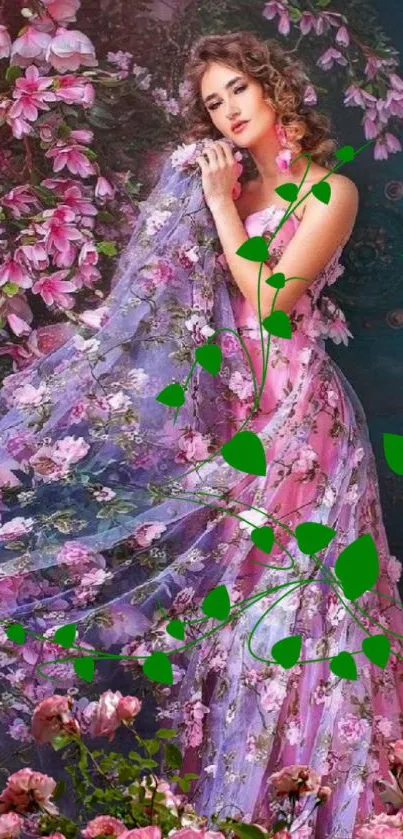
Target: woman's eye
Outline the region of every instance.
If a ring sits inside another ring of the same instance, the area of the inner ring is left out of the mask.
[[[243,91],[246,89],[247,85],[244,85],[234,89],[235,94]],[[221,103],[215,103],[214,105],[210,106],[209,110],[215,110],[218,106]]]

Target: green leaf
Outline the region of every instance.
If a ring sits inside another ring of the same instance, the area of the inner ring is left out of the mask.
[[[5,74],[5,78],[8,83],[13,84],[16,80],[16,79],[20,78],[23,72],[22,69],[14,65],[8,67],[6,72]]]
[[[184,640],[185,634],[185,627],[182,621],[178,619],[175,619],[170,621],[166,628],[167,633],[173,637],[179,640]]]
[[[211,590],[204,599],[202,605],[202,611],[209,617],[222,621],[226,619],[230,613],[231,605],[227,587],[223,584]]]
[[[164,684],[173,684],[173,675],[172,666],[168,655],[161,651],[156,651],[146,658],[143,664],[143,671],[146,676],[153,681]]]
[[[179,407],[183,405],[185,401],[184,391],[182,386],[177,383],[172,383],[165,388],[156,396],[156,400],[162,403],[171,407]]]
[[[325,548],[336,535],[336,531],[332,528],[320,523],[312,522],[306,522],[296,526],[295,531],[298,546],[301,551],[306,554],[313,554],[320,551]]]
[[[261,236],[254,236],[245,241],[236,252],[239,255],[248,260],[256,262],[263,262],[267,260],[269,256],[269,253],[267,241]]]
[[[65,648],[70,648],[74,643],[76,637],[76,633],[77,629],[76,624],[70,624],[60,628],[56,631],[53,639],[55,643]]]
[[[272,828],[274,835],[287,828],[288,822],[284,819],[280,819],[275,822],[275,823]]]
[[[169,739],[175,737],[177,733],[175,730],[171,729],[161,728],[156,732],[155,736],[158,737],[162,739]]]
[[[20,288],[16,283],[8,282],[2,286],[2,290],[8,297],[12,297],[20,291]]]
[[[365,638],[362,643],[362,650],[368,659],[382,669],[384,669],[388,661],[390,654],[390,641],[384,634],[379,634],[375,636]]]
[[[327,181],[323,181],[313,185],[311,190],[313,195],[324,204],[328,204],[331,196],[331,189],[330,185]]]
[[[197,361],[205,370],[213,375],[217,375],[220,370],[222,361],[222,352],[220,347],[215,344],[208,344],[197,348],[195,352],[195,356]]]
[[[352,145],[346,145],[338,149],[335,153],[335,157],[344,162],[349,162],[353,160],[355,156],[355,151]]]
[[[180,769],[183,762],[183,758],[180,749],[175,744],[169,743],[164,746],[165,759],[169,767],[176,769]]]
[[[84,680],[88,682],[92,681],[94,677],[95,667],[95,663],[93,658],[87,657],[81,658],[74,658],[74,670],[77,676]]]
[[[278,272],[274,274],[267,278],[265,282],[269,285],[276,289],[280,289],[284,287],[286,278],[283,272]]]
[[[281,310],[275,310],[263,320],[263,325],[266,331],[278,337],[288,339],[292,338],[292,330],[290,318],[287,313]]]
[[[297,199],[299,190],[297,185],[291,182],[289,182],[279,186],[279,187],[274,190],[277,194],[285,200],[291,202],[295,201]]]
[[[118,253],[118,249],[116,243],[112,241],[102,241],[97,243],[96,248],[98,252],[108,256],[114,256]]]
[[[230,822],[226,823],[226,827],[231,829],[231,832],[235,833],[235,835],[240,837],[240,839],[264,839],[264,837],[270,837],[266,830],[247,823],[237,822]]]
[[[283,668],[288,669],[294,666],[298,660],[301,652],[302,644],[302,635],[294,635],[281,640],[272,646],[271,653],[273,657]]]
[[[385,457],[388,465],[396,474],[403,475],[403,436],[401,435],[389,433],[383,433],[383,445]]]
[[[371,534],[365,534],[359,537],[342,551],[337,560],[335,566],[335,572],[341,582],[344,593],[347,599],[352,600],[358,599],[365,592],[371,590],[377,581],[380,573],[379,562],[376,547]]]
[[[331,671],[338,676],[350,680],[357,680],[358,677],[356,664],[354,658],[350,653],[343,651],[335,657],[331,659],[329,666]]]
[[[59,751],[71,742],[71,737],[67,734],[57,734],[52,740],[51,743],[55,751]]]
[[[25,643],[26,639],[26,630],[20,623],[16,623],[6,628],[6,634],[9,639],[15,643],[21,645]]]
[[[242,472],[255,475],[265,476],[267,468],[265,450],[258,436],[253,432],[247,430],[238,433],[221,447],[221,453],[225,461],[230,465]]]
[[[262,527],[253,529],[251,533],[251,538],[256,547],[257,547],[265,553],[270,554],[274,543],[274,532],[271,526],[263,526]]]

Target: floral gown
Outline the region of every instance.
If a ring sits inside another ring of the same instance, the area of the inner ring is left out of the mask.
[[[388,775],[388,743],[402,736],[403,686],[401,662],[403,623],[397,584],[401,564],[390,554],[382,519],[375,462],[363,409],[350,384],[325,352],[325,337],[346,340],[347,331],[342,313],[320,292],[340,276],[343,242],[330,262],[301,297],[291,315],[293,340],[272,337],[265,389],[251,426],[265,447],[268,468],[265,477],[241,474],[231,490],[232,498],[259,509],[237,517],[194,507],[177,520],[162,547],[158,541],[165,528],[157,523],[136,529],[133,555],[124,562],[106,602],[95,593],[113,579],[110,560],[96,554],[97,565],[85,573],[88,554],[69,534],[55,569],[31,575],[23,560],[11,560],[2,568],[1,593],[2,609],[23,621],[31,609],[48,638],[54,626],[77,620],[81,642],[135,657],[107,671],[104,687],[135,694],[142,674],[140,657],[152,651],[177,649],[183,643],[167,635],[166,626],[171,619],[200,620],[200,604],[213,587],[225,584],[232,604],[295,579],[307,581],[303,587],[258,598],[224,628],[183,653],[172,653],[174,685],[146,681],[145,693],[154,693],[158,726],[177,729],[184,760],[182,771],[199,773],[188,795],[200,815],[241,816],[247,821],[272,822],[270,774],[290,764],[309,764],[333,791],[328,802],[315,811],[310,823],[315,839],[351,839],[361,820],[383,808],[374,788],[374,780]],[[339,553],[362,534],[370,533],[377,547],[381,573],[375,587],[360,598],[353,621],[324,580],[311,557],[296,549],[295,542],[278,523],[272,526],[279,544],[268,556],[252,544],[250,531],[264,522],[263,510],[294,531],[299,522],[319,522],[335,529],[337,535],[320,555],[325,567],[333,568]],[[33,679],[35,661],[56,658],[55,645],[44,643],[38,653],[37,642],[6,652],[6,639],[1,629],[3,689],[2,708],[10,711],[9,738],[30,741],[25,721],[33,704],[56,690],[53,682]],[[360,653],[356,657],[358,680],[340,679],[330,671],[328,659],[341,651],[360,651],[366,628],[373,634],[388,631],[393,651],[384,670]],[[234,283],[231,291],[238,330],[248,348],[259,382],[262,372],[257,317]],[[300,659],[326,659],[289,668],[265,663],[275,642],[299,633],[303,640]],[[271,207],[244,220],[249,237],[275,228],[284,210]],[[236,369],[227,384],[238,396],[235,409],[242,419],[251,394],[251,383]],[[292,216],[283,224],[270,248],[273,268],[299,222]],[[71,663],[53,665],[48,674],[61,680],[58,693],[75,683]],[[201,461],[205,454],[196,435],[190,434],[183,444]],[[152,566],[158,570],[150,585],[141,574]],[[231,334],[222,339],[226,355],[233,353]],[[53,773],[46,756],[39,754],[42,771]],[[43,618],[38,605],[42,597],[49,612]],[[301,827],[309,809],[297,814]],[[47,497],[51,505],[54,484],[50,483]],[[189,635],[197,638],[199,631],[188,625]],[[208,620],[202,627],[205,632],[216,622]],[[26,699],[14,701],[19,689]],[[29,594],[34,607],[23,605]],[[18,567],[13,578],[6,567]]]
[[[186,658],[186,667],[175,669],[175,685],[160,692],[171,699],[158,715],[165,726],[168,720],[180,731],[185,759],[182,770],[201,774],[189,797],[199,813],[209,816],[220,811],[220,817],[243,815],[243,819],[268,824],[279,809],[270,810],[274,795],[268,776],[289,764],[309,764],[332,790],[331,798],[307,820],[313,802],[302,809],[296,822],[301,839],[351,839],[367,816],[385,809],[375,790],[374,781],[388,776],[387,744],[403,735],[403,671],[401,659],[392,654],[385,670],[374,665],[362,654],[357,657],[358,679],[354,682],[333,676],[327,661],[284,669],[279,666],[262,664],[255,656],[269,659],[272,644],[292,634],[303,634],[301,660],[328,657],[344,650],[359,650],[369,622],[360,611],[361,628],[350,618],[326,584],[317,582],[283,598],[274,612],[262,619],[274,598],[266,596]],[[325,564],[331,566],[342,549],[364,533],[371,533],[377,548],[381,573],[374,591],[366,593],[359,601],[377,623],[371,627],[371,635],[388,628],[401,636],[391,647],[402,655],[403,613],[387,597],[400,601],[397,584],[401,571],[400,562],[390,554],[382,518],[375,462],[362,405],[341,371],[325,352],[324,339],[329,336],[337,340],[347,335],[343,313],[320,293],[345,270],[339,261],[344,242],[292,311],[293,340],[276,338],[272,344],[264,392],[255,427],[265,445],[268,467],[266,478],[241,479],[236,496],[276,516],[294,530],[299,521],[315,521],[335,528],[337,536],[325,555]],[[232,602],[285,581],[286,570],[264,570],[258,561],[286,567],[288,561],[277,545],[268,557],[251,544],[249,533],[264,522],[259,512],[244,513],[244,522],[227,521],[219,542],[207,533],[195,534],[193,546],[177,559],[175,581],[182,587],[167,615],[189,619],[200,614],[194,606],[212,586],[212,566],[220,565],[223,573],[214,575],[214,583],[226,582]],[[247,345],[260,382],[261,363],[258,321],[250,304],[234,289],[237,326]],[[244,223],[249,237],[276,228],[283,211],[275,206],[248,216]],[[292,215],[278,232],[270,248],[273,266],[299,223]],[[126,645],[132,653],[165,648],[161,633],[152,630],[146,642]],[[319,577],[310,557],[299,558],[296,570],[305,580]],[[249,383],[238,378],[231,382],[240,397],[248,395]],[[261,618],[249,647],[247,639]],[[284,530],[277,537],[285,543]]]

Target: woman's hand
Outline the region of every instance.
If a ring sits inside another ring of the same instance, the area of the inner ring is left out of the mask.
[[[198,157],[195,161],[200,165],[202,172],[202,182],[203,190],[206,202],[210,209],[216,204],[224,203],[233,200],[233,192],[239,176],[239,166],[228,143],[224,140],[219,140],[211,143],[203,150],[203,154]]]

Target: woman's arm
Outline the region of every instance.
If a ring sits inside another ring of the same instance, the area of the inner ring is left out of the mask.
[[[311,194],[306,200],[306,208],[302,219],[296,231],[272,272],[266,262],[262,272],[261,287],[261,319],[265,319],[270,313],[276,290],[263,282],[274,273],[283,272],[286,278],[297,276],[309,281],[291,280],[278,293],[274,309],[281,309],[288,313],[293,310],[298,299],[331,259],[337,248],[348,236],[353,228],[358,209],[359,197],[358,189],[350,179],[343,175],[333,174],[327,179],[331,188],[331,197],[327,205],[317,199]],[[210,207],[229,269],[241,292],[258,314],[258,303],[257,298],[259,265],[240,257],[236,252],[248,237],[233,200],[221,200],[210,204]]]

